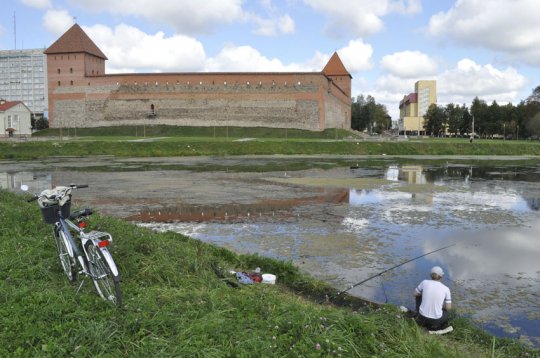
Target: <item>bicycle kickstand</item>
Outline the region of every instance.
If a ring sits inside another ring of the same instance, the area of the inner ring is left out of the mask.
[[[82,287],[82,286],[84,283],[86,279],[87,278],[83,278],[80,283],[75,293],[77,295]]]

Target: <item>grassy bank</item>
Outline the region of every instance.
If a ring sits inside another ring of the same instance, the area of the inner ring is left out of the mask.
[[[203,155],[204,156],[293,154],[376,155],[525,155],[540,156],[540,141],[510,141],[477,139],[472,144],[466,139],[452,139],[366,140],[354,137],[350,132],[342,130],[329,130],[322,132],[261,128],[194,128],[157,126],[147,128],[145,138],[141,135],[142,127],[113,127],[109,129],[98,128],[67,130],[50,129],[39,133],[35,136],[47,135],[46,140],[34,141],[0,141],[0,159],[30,160],[56,156],[114,155],[120,157],[155,157]],[[247,137],[251,140],[237,140]],[[61,134],[69,137],[56,137]]]
[[[525,348],[516,341],[496,339],[474,328],[463,319],[454,320],[455,331],[445,336],[433,336],[418,328],[413,321],[404,317],[392,306],[371,308],[352,298],[341,301],[342,307],[319,303],[324,294],[333,297],[333,292],[327,285],[304,276],[290,264],[256,256],[242,256],[174,233],[158,234],[115,219],[102,217],[94,218],[91,226],[99,225],[101,230],[111,231],[114,238],[112,252],[123,276],[122,285],[126,308],[118,310],[103,303],[93,291],[90,283],[86,281],[78,295],[75,287],[68,284],[60,269],[49,227],[42,223],[36,203],[26,203],[25,198],[0,189],[0,356],[173,356],[206,357],[337,356],[492,357],[538,356],[540,352]],[[230,269],[249,270],[255,267],[276,274],[278,285],[234,286],[216,273],[226,273]]]

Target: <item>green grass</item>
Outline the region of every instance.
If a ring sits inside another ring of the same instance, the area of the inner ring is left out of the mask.
[[[475,328],[462,318],[454,321],[455,332],[441,337],[428,335],[411,320],[401,316],[395,307],[386,305],[374,309],[364,305],[362,301],[347,297],[340,301],[341,306],[319,303],[324,295],[334,296],[335,292],[328,285],[303,275],[290,263],[273,260],[255,255],[241,255],[173,233],[155,233],[120,220],[96,216],[90,225],[113,233],[112,253],[121,271],[125,308],[120,310],[106,304],[98,298],[89,282],[85,282],[80,292],[64,278],[56,255],[50,226],[43,224],[36,203],[26,203],[23,197],[0,189],[0,357],[57,357],[64,356],[157,357],[236,357],[359,356],[462,357],[467,356],[490,357],[531,357],[539,355],[539,351],[529,349],[512,340],[494,338]],[[216,276],[229,270],[250,270],[256,267],[277,275],[278,284],[231,287],[229,279]]]
[[[0,159],[29,160],[57,156],[75,156],[112,155],[120,157],[215,156],[254,155],[314,155],[318,154],[339,155],[498,155],[523,155],[536,156],[540,155],[540,141],[509,141],[477,139],[472,144],[466,139],[412,139],[405,141],[389,140],[364,140],[357,138],[349,131],[331,129],[321,132],[264,128],[186,127],[148,126],[146,130],[146,138],[141,135],[142,127],[120,127],[76,129],[62,129],[62,135],[67,137],[55,137],[61,133],[59,129],[49,129],[35,134],[36,138],[43,135],[46,140],[34,141],[0,141]],[[235,141],[240,138],[255,138],[248,141]]]
[[[351,132],[340,129],[329,129],[319,132],[295,129],[256,127],[202,127],[190,127],[159,125],[149,125],[147,126],[120,126],[89,128],[50,128],[35,133],[34,136],[47,136],[51,137],[68,136],[93,137],[160,137],[164,136],[173,137],[193,137],[216,138],[242,138],[246,137],[265,138],[338,139],[351,136]]]

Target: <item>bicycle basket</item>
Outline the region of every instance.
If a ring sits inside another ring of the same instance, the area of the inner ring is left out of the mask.
[[[44,222],[47,224],[53,224],[59,221],[59,210],[60,206],[58,202],[52,203],[38,201],[39,206],[43,217]],[[61,207],[61,212],[63,217],[66,218],[70,215],[71,201],[69,198]]]

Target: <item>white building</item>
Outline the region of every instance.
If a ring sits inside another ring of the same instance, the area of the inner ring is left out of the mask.
[[[0,136],[8,137],[13,136],[23,136],[32,134],[31,123],[31,111],[22,101],[6,101],[0,98],[0,129],[1,131]]]
[[[26,50],[4,50],[0,51],[0,98],[9,101],[22,101],[36,117],[41,117],[47,111],[48,101],[47,76],[47,64],[43,49],[28,49]]]

